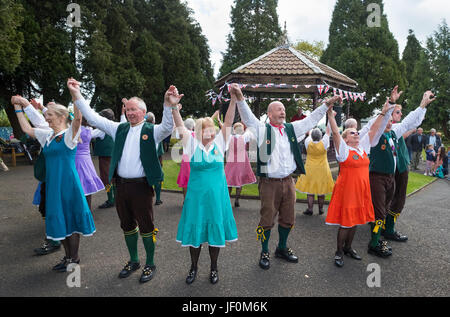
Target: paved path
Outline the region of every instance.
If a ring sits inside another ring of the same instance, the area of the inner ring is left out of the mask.
[[[20,165],[7,173],[0,172],[0,296],[131,296],[204,297],[271,297],[324,296],[450,296],[450,237],[448,227],[450,220],[450,181],[440,180],[411,197],[407,201],[405,210],[396,228],[409,235],[410,239],[406,244],[391,243],[395,254],[388,259],[381,259],[367,254],[366,250],[369,239],[369,226],[359,227],[353,246],[363,257],[363,261],[357,262],[345,257],[345,266],[341,269],[334,266],[333,261],[337,228],[324,225],[325,216],[318,216],[316,207],[314,216],[309,217],[302,215],[307,205],[297,204],[296,226],[289,239],[289,246],[294,249],[300,260],[300,264],[290,264],[273,258],[270,271],[262,271],[258,265],[260,246],[254,231],[258,222],[259,210],[259,201],[243,200],[239,209],[235,209],[235,216],[238,227],[239,241],[221,251],[219,259],[219,283],[213,286],[208,282],[209,258],[207,248],[203,249],[199,263],[199,275],[193,285],[187,286],[184,281],[190,265],[189,252],[175,242],[176,230],[181,211],[182,195],[162,193],[163,205],[155,208],[156,223],[159,231],[156,253],[157,276],[149,283],[143,286],[138,283],[140,272],[125,280],[118,279],[117,275],[128,257],[115,209],[93,211],[97,232],[92,238],[82,238],[80,251],[81,263],[81,288],[69,288],[66,284],[67,274],[55,273],[50,269],[63,255],[62,251],[43,257],[33,256],[33,249],[41,244],[44,227],[36,208],[30,204],[37,182],[33,179],[31,166]],[[381,288],[369,288],[366,281],[370,273],[366,270],[370,263],[377,263],[381,269]],[[102,192],[93,196],[93,206],[99,206],[107,196]],[[279,234],[273,233],[269,248],[273,254]],[[139,244],[141,261],[146,261],[141,240]]]

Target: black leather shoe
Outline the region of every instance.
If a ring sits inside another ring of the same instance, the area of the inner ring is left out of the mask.
[[[186,283],[189,285],[193,283],[195,281],[197,273],[197,269],[190,269],[189,273],[186,279]]]
[[[356,260],[362,260],[362,259],[357,253],[354,249],[346,249],[344,248],[343,250],[345,255],[347,255]]]
[[[62,260],[56,265],[51,269],[57,271],[58,271],[67,266],[66,265],[66,264],[69,259],[68,257],[64,256]]]
[[[406,242],[408,239],[409,238],[405,235],[400,234],[400,233],[396,231],[392,234],[389,234],[385,232],[383,236],[388,240],[400,242]]]
[[[140,263],[136,262],[128,262],[119,274],[119,278],[125,278],[129,277],[132,273],[140,268]]]
[[[259,265],[262,269],[267,270],[270,268],[270,256],[268,252],[262,252],[261,255],[259,263]]]
[[[79,264],[81,260],[75,261],[70,258],[67,258],[63,266],[61,266],[57,269],[55,270],[62,273],[67,272],[67,269],[70,264]]]
[[[334,258],[334,262],[336,266],[341,268],[342,266],[343,268],[344,264],[343,255],[338,253],[337,251]]]
[[[114,203],[112,203],[108,201],[105,202],[97,208],[101,209],[105,209],[114,207]]]
[[[215,284],[217,283],[219,279],[218,275],[218,271],[214,270],[213,269],[210,273],[210,280],[211,284]]]
[[[150,281],[154,276],[156,270],[156,266],[152,266],[146,265],[143,270],[142,274],[139,281],[141,283],[145,283]]]
[[[157,200],[155,203],[156,206],[161,205],[164,203],[160,200]]]
[[[275,256],[278,258],[280,258],[284,259],[289,262],[294,263],[298,263],[298,257],[293,253],[292,249],[288,248],[284,249],[279,249],[278,246],[275,252]]]
[[[240,206],[239,201],[235,201],[235,205],[234,203],[235,207],[239,208]]]
[[[305,215],[312,216],[313,215],[313,211],[308,209],[304,212],[302,213]]]
[[[379,257],[386,258],[392,255],[392,251],[388,251],[390,250],[386,246],[379,243],[376,247],[373,247],[370,245],[369,244],[368,253],[371,254],[375,255]]]
[[[388,250],[392,252],[392,247],[387,244],[387,241],[383,240],[380,239],[379,241],[379,245],[380,243],[381,245],[386,247]]]
[[[61,246],[60,244],[58,245],[53,245],[47,241],[46,240],[42,246],[42,247],[34,249],[35,254],[39,256],[50,254],[59,250],[60,250]]]

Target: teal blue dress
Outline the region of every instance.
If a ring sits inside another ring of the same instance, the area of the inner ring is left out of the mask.
[[[187,192],[183,207],[181,218],[178,225],[177,240],[184,247],[190,247],[199,248],[201,244],[206,243],[213,247],[225,247],[227,242],[232,242],[237,241],[238,237],[236,223],[234,218],[224,170],[224,157],[215,143],[214,147],[208,155],[197,146],[190,161],[190,176],[187,188]]]
[[[47,238],[53,240],[63,240],[76,232],[85,236],[90,236],[96,231],[92,215],[86,200],[85,196],[75,164],[75,159],[77,150],[76,146],[72,151],[64,142],[64,133],[54,139],[50,144],[46,144],[43,148],[43,152],[45,156],[46,170],[46,218],[45,218]]]

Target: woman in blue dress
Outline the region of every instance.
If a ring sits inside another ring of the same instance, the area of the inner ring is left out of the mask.
[[[24,133],[38,140],[42,146],[45,157],[46,207],[46,234],[48,239],[62,242],[65,250],[65,256],[60,263],[52,268],[57,271],[66,272],[68,264],[81,262],[78,256],[80,235],[91,236],[96,231],[92,215],[88,206],[75,165],[75,160],[78,138],[79,140],[82,115],[75,106],[75,117],[69,127],[68,123],[69,113],[67,108],[61,105],[53,104],[49,106],[45,116],[51,130],[32,128],[25,117],[21,108],[28,105],[28,101],[24,98],[16,96],[12,100],[20,125]]]
[[[195,132],[195,137],[185,128],[179,111],[173,111],[174,121],[183,143],[183,152],[190,157],[190,175],[181,217],[178,227],[177,240],[184,247],[190,247],[191,263],[191,268],[186,279],[187,284],[193,283],[197,274],[197,265],[202,245],[208,242],[211,262],[210,282],[215,285],[218,281],[218,271],[217,264],[220,248],[224,248],[227,242],[233,242],[238,240],[237,229],[230,200],[224,169],[224,154],[227,150],[236,109],[236,100],[231,100],[221,131],[216,136],[216,128],[211,118],[200,119],[196,121]],[[182,107],[179,105],[178,110]]]

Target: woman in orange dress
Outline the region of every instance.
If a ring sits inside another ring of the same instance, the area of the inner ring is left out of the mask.
[[[335,114],[332,110],[328,112],[328,116],[333,135],[333,139],[336,150],[336,157],[340,165],[340,172],[334,188],[327,215],[326,224],[340,226],[338,231],[337,240],[337,249],[334,260],[336,265],[341,268],[344,264],[343,259],[343,254],[348,255],[357,260],[361,260],[361,258],[351,246],[356,230],[357,226],[366,224],[375,221],[370,188],[369,175],[369,162],[368,154],[372,145],[377,143],[385,128],[393,111],[393,107],[386,103],[381,113],[371,128],[368,134],[364,135],[360,140],[359,133],[356,129],[352,128],[345,130],[341,137],[335,118]]]

